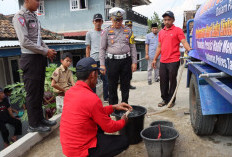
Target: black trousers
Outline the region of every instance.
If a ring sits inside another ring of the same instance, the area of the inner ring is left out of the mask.
[[[3,119],[0,120],[0,129],[2,136],[3,139],[5,143],[9,144],[9,139],[8,141],[9,133],[9,132],[7,128],[6,127],[6,123],[10,124],[10,125],[14,126],[15,130],[14,129],[14,134],[15,136],[23,134],[22,133],[22,125],[20,120],[13,118],[9,116],[10,117],[7,117]]]
[[[129,143],[127,137],[123,135],[107,135],[100,133],[97,136],[97,147],[95,148],[90,148],[89,151],[89,157],[111,157],[115,156],[119,154],[123,151],[127,149],[129,147]]]
[[[27,107],[29,125],[33,127],[37,127],[40,123],[42,119],[44,119],[43,115],[42,104],[43,97],[44,91],[44,85],[45,77],[46,63],[47,59],[43,56],[38,54],[22,54],[20,61],[20,67],[23,71],[23,77],[25,89],[27,94],[26,97],[26,109]]]
[[[160,72],[159,70],[160,76],[160,84],[161,96],[165,103],[168,103],[171,99],[175,91],[177,83],[177,79],[178,71],[180,64],[179,60],[178,62],[168,63],[160,63]],[[175,98],[173,102],[175,102]]]
[[[109,97],[108,85],[108,81],[107,72],[105,75],[101,74],[100,70],[98,73],[99,74],[101,79],[103,82],[103,96],[104,100],[107,100]],[[96,87],[92,89],[95,94],[96,92]],[[100,67],[100,61],[97,61],[98,66]],[[104,65],[107,67],[107,64]]]
[[[107,68],[108,73],[108,77],[109,93],[109,104],[114,105],[114,104],[118,104],[118,97],[117,90],[119,78],[120,78],[121,93],[122,97],[122,102],[128,103],[129,95],[130,82],[132,74],[131,65],[132,65],[132,61],[131,57],[127,57],[129,58],[121,59],[109,59],[107,60],[108,64],[108,70]]]

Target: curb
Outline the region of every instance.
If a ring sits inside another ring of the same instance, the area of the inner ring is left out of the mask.
[[[50,120],[54,120],[57,121],[57,125],[53,126],[51,132],[42,134],[37,132],[32,133],[28,133],[24,136],[5,149],[0,152],[0,156],[3,157],[19,157],[21,156],[28,151],[28,150],[39,142],[43,140],[44,138],[50,134],[56,129],[60,126],[60,122],[61,114],[58,114],[51,118]]]

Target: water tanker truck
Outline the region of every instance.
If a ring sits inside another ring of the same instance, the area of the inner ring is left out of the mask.
[[[232,135],[232,0],[207,0],[198,10],[193,20],[189,20],[187,24],[187,39],[193,49],[188,53],[189,57],[187,61],[188,69],[187,85],[189,88],[189,106],[191,122],[194,132],[198,135],[211,135],[214,131],[221,135]],[[192,21],[194,24],[192,30],[189,30],[189,25]]]

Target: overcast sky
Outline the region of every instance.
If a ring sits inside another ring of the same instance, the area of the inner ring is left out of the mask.
[[[143,15],[148,17],[149,18],[153,15],[154,11],[158,13],[161,18],[162,16],[162,15],[165,11],[170,10],[174,12],[176,18],[175,25],[181,27],[182,27],[183,21],[183,11],[188,10],[192,10],[196,9],[196,5],[198,4],[202,4],[205,0],[150,0],[152,3],[149,5],[145,6],[141,6],[133,8],[136,12],[138,12]],[[17,12],[19,8],[18,5],[18,0],[0,0],[0,13],[7,15],[9,14],[13,14]]]

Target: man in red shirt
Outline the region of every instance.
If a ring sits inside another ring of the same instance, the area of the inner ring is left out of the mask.
[[[159,37],[158,41],[159,41],[155,56],[152,65],[155,69],[156,67],[156,62],[159,55],[161,54],[160,65],[160,84],[161,96],[163,100],[162,102],[157,105],[160,107],[162,107],[168,103],[171,99],[174,93],[177,83],[176,77],[177,77],[179,67],[180,63],[180,54],[179,47],[180,43],[182,43],[186,50],[190,52],[191,49],[188,43],[185,38],[185,36],[182,29],[174,25],[175,18],[173,12],[169,11],[168,11],[163,14],[163,19],[165,27],[159,32]],[[174,99],[170,107],[173,107],[175,104],[175,99]]]
[[[114,156],[118,154],[127,149],[129,145],[128,141],[126,137],[121,135],[106,135],[103,133],[98,133],[98,125],[106,132],[111,133],[121,130],[125,126],[127,119],[126,115],[122,116],[121,120],[117,121],[112,120],[109,116],[115,110],[131,110],[132,108],[129,104],[123,103],[115,105],[111,105],[103,107],[101,100],[98,97],[92,90],[96,86],[99,68],[98,68],[97,63],[93,58],[89,57],[88,58],[84,58],[79,61],[76,66],[76,73],[78,80],[75,86],[72,87],[65,93],[63,110],[60,125],[60,139],[63,151],[64,154],[69,157],[84,157],[89,156],[100,157],[109,157]]]

